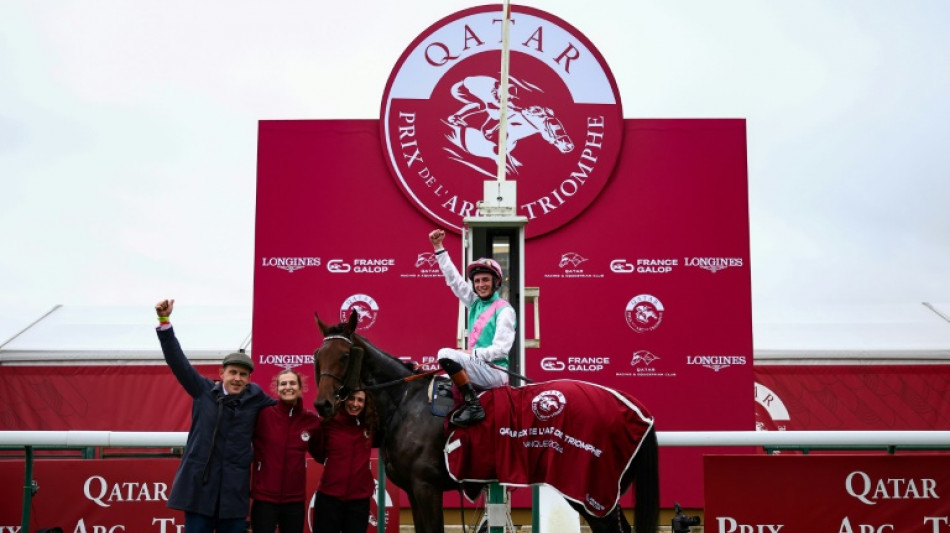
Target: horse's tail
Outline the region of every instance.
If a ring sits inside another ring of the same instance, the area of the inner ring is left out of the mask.
[[[635,506],[634,515],[634,526],[636,533],[656,533],[659,519],[659,484],[658,445],[655,428],[651,428],[644,437],[639,450],[634,460]]]

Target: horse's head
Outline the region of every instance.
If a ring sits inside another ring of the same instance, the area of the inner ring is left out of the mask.
[[[314,353],[314,369],[318,390],[314,405],[322,417],[331,417],[335,415],[337,406],[348,394],[359,386],[362,348],[354,345],[356,339],[354,334],[358,324],[359,316],[354,308],[346,322],[329,327],[315,313],[315,319],[324,338],[321,346]]]
[[[538,130],[543,139],[554,146],[562,153],[568,153],[574,150],[574,143],[566,132],[564,127],[560,120],[556,118],[552,109],[538,105],[533,105],[521,110],[522,114],[532,118],[534,123],[539,121]]]

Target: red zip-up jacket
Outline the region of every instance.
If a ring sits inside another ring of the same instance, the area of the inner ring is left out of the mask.
[[[319,462],[323,462],[324,468],[318,489],[320,493],[346,501],[369,498],[374,494],[375,486],[369,463],[373,445],[373,433],[359,418],[348,415],[344,412],[330,419],[321,419],[319,437],[310,440],[310,453]]]
[[[314,413],[303,408],[300,400],[292,406],[282,402],[264,409],[259,412],[253,437],[254,461],[252,465],[252,484],[251,495],[253,499],[277,503],[301,502],[306,499],[306,457],[309,441],[318,434],[319,419]]]

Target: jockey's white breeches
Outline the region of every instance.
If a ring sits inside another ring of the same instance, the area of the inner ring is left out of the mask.
[[[467,373],[471,382],[476,389],[482,390],[486,390],[508,385],[508,374],[503,371],[493,367],[483,360],[460,350],[449,348],[441,348],[438,353],[438,359],[451,359],[459,363]]]

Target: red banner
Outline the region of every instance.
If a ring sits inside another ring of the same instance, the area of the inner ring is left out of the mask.
[[[595,202],[568,224],[525,242],[525,285],[541,288],[542,348],[526,350],[526,375],[536,380],[577,379],[632,393],[655,415],[657,430],[748,430],[753,429],[751,307],[745,157],[745,126],[742,120],[624,120],[623,147],[613,175]],[[390,175],[379,149],[378,121],[339,120],[335,121],[264,121],[260,123],[253,334],[254,379],[263,383],[283,368],[298,366],[305,373],[312,372],[312,355],[321,339],[312,317],[315,310],[328,323],[340,322],[354,307],[362,313],[358,332],[387,352],[433,366],[438,348],[455,344],[458,301],[447,288],[438,268],[428,261],[433,251],[426,236],[435,224],[406,199]],[[709,449],[665,449],[661,455],[662,503],[702,506],[702,455]],[[445,245],[459,263],[460,238],[452,232]],[[529,338],[534,326],[529,316],[521,323]]]
[[[946,496],[950,485],[950,455],[887,455],[867,456],[824,455],[820,456],[709,456],[705,458],[706,498],[704,531],[716,533],[772,532],[791,533],[833,532],[842,533],[937,533],[950,531],[950,499]]]
[[[88,431],[188,431],[191,421],[192,398],[184,391],[167,366],[163,363],[150,365],[0,366],[0,375],[3,385],[0,389],[0,430],[31,431],[77,430]],[[211,379],[219,379],[219,365],[200,365],[196,367],[201,374]]]
[[[950,381],[950,365],[759,365],[755,367],[756,426],[761,430],[945,430],[950,424],[950,396],[947,385]]]
[[[71,459],[37,460],[34,464],[33,477],[39,488],[33,498],[31,509],[31,530],[56,526],[73,533],[179,533],[185,525],[183,512],[167,508],[166,503],[179,462],[178,458],[156,459],[141,459],[75,460]],[[23,486],[25,467],[24,460],[2,460],[0,464],[0,501],[0,531],[19,531],[21,521]],[[386,533],[399,533],[399,502],[398,489],[387,482]],[[307,494],[313,494],[319,482],[323,466],[308,459],[307,474]],[[376,506],[374,497],[367,532],[376,532]],[[370,464],[375,476],[377,463],[374,458]],[[312,509],[312,498],[307,509]]]

